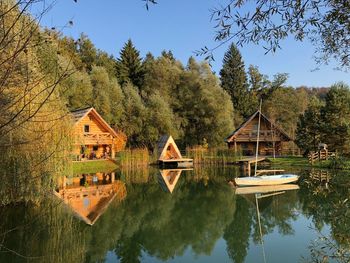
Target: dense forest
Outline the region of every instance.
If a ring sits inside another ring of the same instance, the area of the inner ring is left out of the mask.
[[[257,109],[259,100],[263,99],[263,111],[271,120],[283,127],[304,151],[311,151],[321,141],[329,144],[333,149],[348,154],[349,148],[350,94],[349,87],[342,82],[330,88],[291,87],[286,85],[288,74],[279,72],[271,78],[261,73],[256,65],[246,66],[237,47],[232,44],[224,56],[222,68],[217,76],[208,63],[189,57],[186,65],[174,57],[171,51],[165,50],[157,57],[149,53],[143,58],[131,40],[125,43],[117,58],[95,47],[91,40],[84,33],[77,39],[65,36],[54,28],[42,28],[39,23],[41,17],[30,15],[31,0],[25,6],[11,0],[0,2],[0,145],[2,153],[0,165],[2,185],[0,189],[1,203],[6,203],[10,200],[20,200],[26,195],[32,200],[40,196],[40,190],[52,187],[52,174],[61,176],[69,173],[71,133],[70,110],[93,106],[116,129],[125,133],[128,138],[128,147],[146,147],[152,151],[161,134],[171,134],[182,147],[205,144],[214,147],[224,145],[224,139],[247,117]]]

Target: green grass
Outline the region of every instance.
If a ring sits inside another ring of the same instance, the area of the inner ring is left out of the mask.
[[[93,160],[95,161],[77,162],[73,162],[73,174],[93,173],[100,172],[109,172],[115,170],[118,166],[113,162],[109,160]]]
[[[325,160],[320,162],[318,161],[314,162],[314,164],[309,163],[307,158],[303,157],[279,157],[275,159],[271,158],[267,159],[271,162],[271,166],[274,168],[293,166],[318,168],[329,169],[350,170],[350,160],[341,159],[340,161],[339,159],[333,160]]]
[[[308,159],[303,157],[289,156],[291,157],[279,157],[274,159],[272,158],[268,158],[268,159],[273,167],[290,166],[301,166],[305,167],[312,166],[308,163]]]

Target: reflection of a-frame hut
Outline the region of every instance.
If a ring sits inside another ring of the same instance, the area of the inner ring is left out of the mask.
[[[158,177],[158,181],[164,191],[172,193],[178,181],[183,170],[193,170],[191,169],[163,169],[162,171],[161,169]]]
[[[158,163],[161,165],[172,165],[178,167],[187,167],[192,165],[193,159],[185,158],[183,158],[172,136],[168,135],[163,135],[160,139],[158,143]]]
[[[93,225],[97,220],[103,213],[111,202],[116,198],[119,200],[123,200],[126,196],[126,191],[125,184],[119,180],[114,180],[114,173],[112,173],[108,183],[106,184],[102,184],[79,186],[75,185],[67,186],[67,179],[65,178],[63,183],[63,187],[57,192],[55,192],[56,196],[63,200],[72,210],[76,216],[83,220],[87,225]]]

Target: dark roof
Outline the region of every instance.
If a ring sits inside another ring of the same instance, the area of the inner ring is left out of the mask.
[[[158,147],[158,155],[159,153],[160,155],[163,150],[170,137],[170,135],[162,135],[159,140],[157,145]]]
[[[72,111],[71,112],[71,113],[73,117],[73,119],[75,123],[77,122],[83,117],[87,114],[88,114],[88,112],[94,108],[90,107],[86,107],[88,108],[79,109]]]
[[[229,142],[232,137],[238,135],[241,129],[243,128],[250,122],[260,113],[262,118],[266,120],[268,122],[272,124],[272,127],[279,131],[279,132],[289,140],[291,140],[291,139],[287,133],[281,128],[272,122],[262,113],[258,110],[255,112],[247,118],[247,120],[243,123],[232,133],[224,140],[227,142]]]

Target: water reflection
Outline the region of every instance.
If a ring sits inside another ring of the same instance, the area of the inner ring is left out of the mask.
[[[124,183],[119,180],[115,180],[115,172],[110,173],[83,174],[78,177],[66,178],[65,176],[62,180],[61,186],[55,194],[67,204],[71,208],[75,215],[81,219],[86,223],[90,225],[93,225],[106,209],[112,201],[116,198],[120,201],[126,197],[126,188]]]
[[[178,181],[181,175],[182,171],[189,170],[194,170],[192,169],[160,169],[159,172],[158,181],[160,185],[165,192],[168,192],[173,193],[173,192]]]
[[[234,177],[235,168],[226,167],[204,168],[191,171],[182,171],[180,176],[170,175],[167,179],[175,188],[176,194],[170,196],[168,187],[166,192],[159,186],[159,180],[165,180],[156,168],[133,174],[130,170],[127,175],[120,171],[112,184],[112,176],[97,175],[97,182],[91,174],[65,181],[65,195],[69,201],[67,190],[80,189],[77,194],[72,194],[83,206],[84,190],[95,188],[95,195],[89,192],[88,196],[97,196],[96,189],[108,185],[120,184],[122,202],[117,198],[110,202],[108,208],[91,227],[72,217],[59,204],[49,205],[48,200],[36,205],[23,205],[12,208],[0,209],[0,253],[0,262],[22,262],[26,260],[4,249],[6,247],[23,255],[33,257],[30,262],[157,262],[170,260],[176,262],[262,262],[261,245],[261,236],[264,236],[264,248],[268,262],[297,262],[303,257],[308,258],[307,262],[317,262],[309,249],[311,242],[317,238],[321,232],[331,240],[334,247],[349,251],[350,237],[349,203],[350,191],[350,181],[347,174],[330,174],[328,188],[318,188],[321,183],[311,178],[307,170],[303,176],[299,190],[277,189],[284,194],[272,195],[267,190],[259,200],[259,219],[257,215],[255,195],[258,191],[250,188],[250,193],[240,194],[229,186],[228,181]],[[316,252],[319,247],[312,247]],[[99,196],[105,195],[100,192]]]

